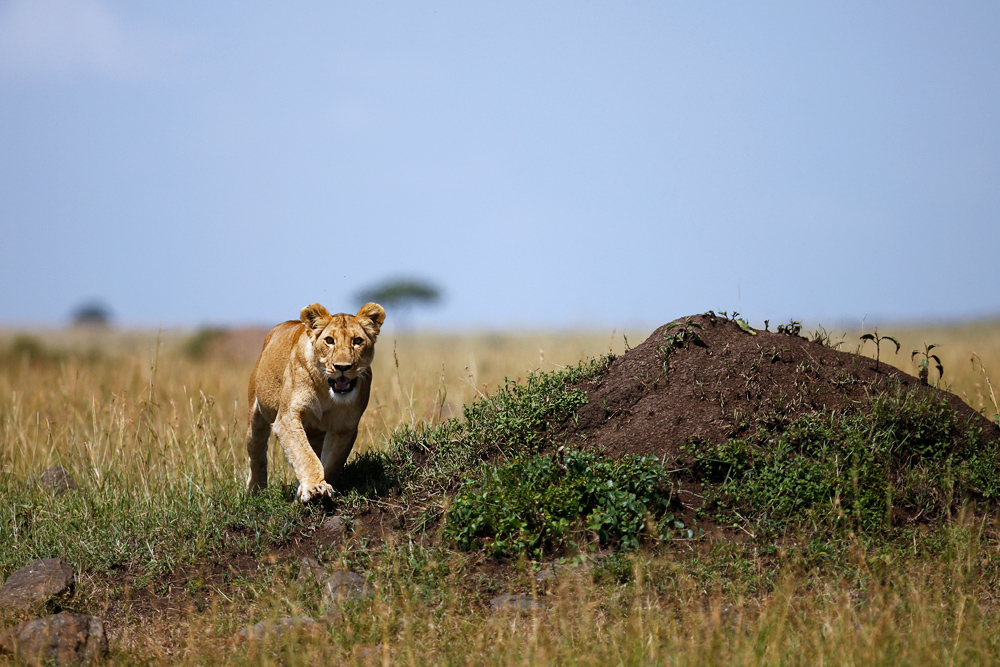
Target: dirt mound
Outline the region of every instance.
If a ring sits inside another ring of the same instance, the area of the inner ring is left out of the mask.
[[[808,412],[843,413],[859,409],[872,392],[889,387],[895,378],[901,385],[943,397],[963,417],[983,420],[985,440],[1000,438],[1000,430],[953,394],[921,385],[918,379],[895,368],[862,356],[840,351],[793,334],[753,330],[730,319],[709,313],[684,318],[658,328],[644,343],[613,360],[605,374],[577,385],[589,396],[574,422],[562,425],[557,437],[579,446],[598,448],[614,457],[628,453],[651,454],[661,458],[668,467],[687,467],[691,458],[681,449],[692,437],[717,442],[755,432],[759,427],[777,428]]]

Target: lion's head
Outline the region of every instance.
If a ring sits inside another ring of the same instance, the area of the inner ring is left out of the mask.
[[[370,366],[374,356],[374,345],[385,317],[384,309],[376,303],[367,303],[354,316],[343,313],[332,315],[321,305],[314,303],[301,310],[301,319],[311,340],[314,362],[335,395],[348,395],[355,389],[359,377],[371,378]]]

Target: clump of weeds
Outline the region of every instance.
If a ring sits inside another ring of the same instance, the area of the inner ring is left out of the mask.
[[[786,324],[779,324],[776,332],[797,337],[801,335],[802,326],[801,322],[792,319]]]

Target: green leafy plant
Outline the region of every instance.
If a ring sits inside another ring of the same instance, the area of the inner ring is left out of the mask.
[[[896,382],[889,390],[875,394],[854,413],[837,415],[807,414],[778,430],[762,429],[748,437],[716,443],[693,439],[686,447],[694,456],[692,474],[707,490],[705,510],[720,519],[742,525],[753,525],[756,532],[779,532],[795,526],[829,530],[842,525],[866,533],[881,533],[901,518],[932,520],[950,514],[969,495],[990,499],[1000,497],[1000,441],[983,442],[981,423],[962,419],[945,399],[908,389]]]
[[[742,318],[737,318],[734,320],[741,330],[751,335],[756,335],[756,331]]]
[[[734,310],[731,315],[726,311],[719,311],[719,315],[735,323],[745,332],[751,335],[756,335],[757,332],[751,327],[745,319],[739,317],[740,313]],[[714,318],[717,315],[711,310],[705,314]],[[768,321],[765,320],[765,331],[767,326]]]
[[[925,343],[923,351],[916,349],[911,352],[911,361],[920,354],[923,357],[918,364],[918,377],[924,386],[928,386],[930,362],[932,359],[938,372],[938,385],[943,377],[943,365],[939,357],[935,354],[931,354],[931,350],[941,346],[937,344],[931,344],[929,345]]]
[[[880,351],[881,343],[886,340],[892,342],[896,347],[897,354],[900,348],[900,344],[896,338],[886,335],[880,335],[876,327],[873,333],[864,334],[860,338],[863,346],[866,341],[873,341],[876,346],[876,359],[875,370],[877,373],[879,369]]]
[[[532,558],[538,558],[595,540],[601,544],[614,544],[626,549],[636,549],[644,536],[656,540],[677,533],[689,539],[694,534],[669,511],[676,503],[670,480],[657,458],[630,455],[617,459],[607,459],[592,452],[562,449],[549,456],[525,455],[505,464],[488,466],[481,479],[465,483],[459,490],[447,514],[445,536],[465,551],[481,546],[494,556],[507,557],[525,554]]]

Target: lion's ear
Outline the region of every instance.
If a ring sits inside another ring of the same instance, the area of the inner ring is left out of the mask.
[[[301,320],[307,328],[316,331],[322,330],[326,325],[330,317],[330,315],[326,308],[316,302],[302,309],[300,316]]]
[[[378,303],[367,303],[357,313],[356,318],[370,335],[374,337],[378,335],[385,318],[385,311]]]

